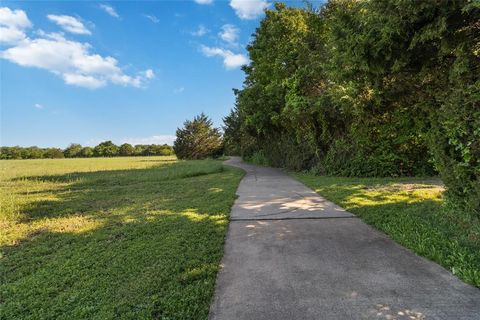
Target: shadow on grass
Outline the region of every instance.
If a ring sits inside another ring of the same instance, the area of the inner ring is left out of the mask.
[[[22,215],[6,233],[13,244],[1,246],[0,271],[0,318],[11,319],[72,318],[125,319],[206,319],[214,286],[215,277],[223,251],[223,243],[228,221],[228,215],[241,174],[238,170],[223,167],[220,163],[201,162],[193,164],[169,165],[156,168],[79,173],[25,178],[62,183],[62,188],[44,192],[55,199],[32,203],[22,209]]]
[[[194,199],[198,192],[203,192],[202,197],[212,192],[201,190],[200,180],[185,180],[187,179],[225,172],[225,167],[218,163],[210,164],[198,162],[199,167],[189,164],[176,164],[170,163],[157,167],[145,169],[113,170],[90,172],[76,172],[60,175],[21,177],[20,181],[45,182],[64,184],[64,187],[47,190],[21,192],[20,194],[54,195],[55,200],[41,200],[26,206],[22,211],[22,216],[19,222],[30,223],[37,219],[65,217],[74,214],[85,216],[92,216],[96,219],[102,219],[106,216],[109,219],[122,217],[127,218],[131,213],[133,218],[138,219],[147,215],[148,210],[157,209],[165,209],[180,212],[191,209],[196,210],[198,214],[222,212],[223,207],[216,208],[214,202],[206,205],[201,200],[205,198]],[[141,209],[144,213],[139,215],[137,211]],[[120,208],[121,214],[117,216],[117,212]],[[113,216],[110,211],[115,212]]]

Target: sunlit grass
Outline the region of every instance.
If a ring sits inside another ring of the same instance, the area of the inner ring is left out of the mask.
[[[220,161],[177,161],[172,157],[1,161],[0,194],[1,211],[0,218],[0,316],[6,319],[158,319],[206,319],[221,256],[230,208],[235,198],[235,191],[242,174],[240,170],[223,166]]]
[[[360,217],[369,224],[381,230],[396,241],[419,254],[439,263],[466,282],[480,287],[480,222],[478,218],[445,207],[443,199],[444,187],[438,179],[404,178],[349,178],[316,176],[309,174],[296,174],[297,178],[315,191]]]

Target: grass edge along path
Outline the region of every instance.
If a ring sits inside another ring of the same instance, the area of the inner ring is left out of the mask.
[[[306,173],[291,173],[297,179],[327,199],[341,206],[359,217],[368,224],[382,231],[398,243],[420,255],[438,263],[465,282],[480,288],[480,222],[478,217],[472,217],[445,207],[442,196],[443,188],[439,180],[433,178],[429,179],[415,178],[356,178],[317,176]]]

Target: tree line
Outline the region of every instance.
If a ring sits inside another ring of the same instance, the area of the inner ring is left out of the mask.
[[[452,1],[354,0],[332,0],[320,8],[292,8],[278,2],[265,16],[247,48],[250,58],[250,64],[242,68],[246,76],[243,87],[235,92],[237,105],[224,120],[224,139],[227,152],[267,164],[297,170],[308,170],[320,174],[350,176],[403,176],[440,174],[447,188],[447,196],[451,203],[470,212],[480,212],[480,2],[465,0]]]
[[[66,149],[54,148],[40,148],[35,146],[29,147],[21,147],[17,146],[11,147],[0,147],[0,159],[32,159],[55,158],[79,158],[102,157],[131,156],[163,156],[174,155],[173,147],[166,144],[160,145],[155,144],[147,145],[136,145],[134,146],[128,143],[125,143],[119,146],[115,145],[112,141],[104,141],[93,147],[87,146],[83,147],[79,144],[72,143]]]

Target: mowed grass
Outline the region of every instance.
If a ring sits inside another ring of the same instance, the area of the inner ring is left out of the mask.
[[[384,232],[397,242],[419,254],[432,260],[442,265],[467,283],[480,287],[480,222],[478,217],[473,217],[445,208],[443,198],[444,189],[439,179],[401,178],[350,178],[317,176],[309,174],[295,174],[297,178],[305,184],[326,198],[340,205],[361,218],[367,223]]]
[[[0,319],[206,319],[213,293],[215,278],[223,252],[223,245],[228,223],[228,214],[235,198],[235,191],[243,174],[240,170],[225,166],[219,161],[176,161],[174,157],[134,157],[122,158],[1,161],[0,194]]]

